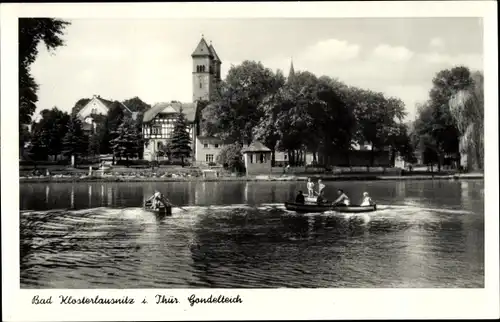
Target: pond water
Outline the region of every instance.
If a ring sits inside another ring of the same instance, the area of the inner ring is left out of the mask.
[[[283,202],[293,198],[298,189],[305,190],[305,182],[203,182],[155,183],[55,183],[20,184],[20,216],[21,288],[331,288],[338,287],[361,288],[386,287],[484,287],[484,181],[416,181],[327,182],[326,197],[333,200],[336,188],[342,188],[350,196],[353,203],[359,202],[364,191],[368,191],[379,206],[379,211],[362,214],[344,214],[333,212],[318,214],[299,214],[284,210]],[[142,202],[156,190],[162,190],[177,207],[173,209],[173,216],[161,219],[141,209]]]

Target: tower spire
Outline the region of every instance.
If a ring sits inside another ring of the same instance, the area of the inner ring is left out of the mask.
[[[294,77],[295,73],[293,63],[293,57],[291,57],[291,63],[289,72],[288,77],[288,81],[292,78]]]

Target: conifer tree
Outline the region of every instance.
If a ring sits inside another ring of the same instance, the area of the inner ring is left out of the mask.
[[[134,158],[139,156],[140,150],[144,142],[142,137],[142,133],[138,130],[136,125],[134,121],[130,118],[125,118],[118,128],[115,132],[115,138],[111,142],[111,146],[114,156],[120,158],[118,159],[125,158],[128,162],[129,158]]]
[[[183,112],[181,107],[179,114],[175,123],[170,146],[173,157],[181,159],[182,166],[184,166],[184,160],[190,157],[192,152],[191,145],[191,139],[189,133],[188,123],[186,118]]]
[[[74,156],[78,156],[84,153],[86,144],[85,135],[82,128],[82,123],[77,117],[73,117],[67,124],[67,131],[62,141],[63,147],[63,154],[69,157]]]

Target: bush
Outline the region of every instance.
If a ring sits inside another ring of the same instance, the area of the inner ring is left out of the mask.
[[[209,161],[208,166],[216,166],[216,163],[214,162],[210,162]]]
[[[172,165],[181,166],[182,164],[181,160],[161,160],[157,162],[159,163],[157,164],[162,165]],[[189,161],[185,160],[184,162],[184,166],[191,166],[191,163]]]
[[[59,165],[70,165],[70,160],[66,160],[48,161],[38,161],[26,160],[22,160],[18,162],[20,166],[40,166]]]
[[[147,160],[116,160],[116,165],[125,166],[139,166],[137,165],[146,166],[150,166],[150,162]]]

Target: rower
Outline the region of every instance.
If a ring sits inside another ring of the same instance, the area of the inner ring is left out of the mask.
[[[156,192],[145,202],[151,201],[151,208],[155,210],[159,208],[162,203],[164,203],[164,198],[162,194],[158,191],[154,191]]]
[[[342,189],[338,189],[338,192],[337,192],[339,196],[333,203],[335,205],[342,205],[349,206],[350,204],[350,203],[349,199]]]

